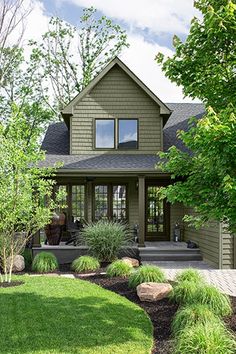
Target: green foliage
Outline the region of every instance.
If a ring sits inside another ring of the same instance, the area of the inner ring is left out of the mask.
[[[175,48],[175,54],[171,57],[166,58],[162,53],[157,56],[158,63],[160,63],[165,74],[171,81],[183,87],[183,91],[186,96],[199,99],[218,111],[231,103],[236,105],[236,99],[235,95],[236,87],[235,56],[236,40],[235,32],[236,14],[236,5],[234,0],[196,0],[193,5],[202,12],[202,17],[193,19],[191,23],[190,33],[184,43],[176,36],[174,37],[173,44]]]
[[[22,253],[23,258],[24,256],[25,264],[25,269],[27,270],[31,270],[32,262],[33,261],[32,254],[32,249],[28,248],[25,248],[23,252]]]
[[[148,265],[144,265],[142,266],[141,266],[130,275],[129,280],[129,287],[134,288],[135,288],[140,284],[146,282],[153,282],[162,283],[166,282],[166,279],[163,271],[159,268],[155,266]]]
[[[125,277],[129,276],[133,269],[133,267],[122,260],[117,260],[113,262],[107,267],[106,274],[110,277],[117,277],[117,276],[126,278]]]
[[[174,349],[173,353],[176,354],[234,354],[236,351],[236,345],[234,336],[228,331],[223,327],[221,323],[217,323],[217,321],[202,323],[198,323],[194,326],[186,327],[177,338],[174,344]]]
[[[207,305],[210,310],[216,315],[221,317],[229,315],[232,313],[232,309],[229,297],[225,294],[221,293],[216,287],[209,285],[193,281],[189,281],[185,280],[175,286],[170,296],[171,299],[182,305],[198,304]]]
[[[191,304],[197,303],[196,298],[196,293],[197,289],[200,285],[194,281],[190,281],[186,280],[181,282],[174,286],[173,290],[169,295],[171,299],[172,300],[182,305]]]
[[[183,152],[175,147],[171,147],[168,152],[159,154],[163,160],[159,166],[165,172],[169,172],[174,182],[163,191],[170,203],[181,202],[195,211],[195,215],[186,215],[184,219],[192,226],[199,227],[213,219],[227,224],[230,232],[236,232],[236,208],[232,207],[236,201],[236,181],[235,172],[236,164],[235,160],[236,150],[235,140],[236,136],[236,98],[235,94],[236,86],[236,73],[235,69],[236,53],[236,38],[235,34],[236,12],[236,6],[235,1],[227,0],[196,0],[195,6],[203,15],[200,19],[194,18],[191,24],[190,32],[184,43],[178,38],[174,38],[175,53],[173,57],[167,59],[160,53],[157,59],[168,78],[182,87],[186,96],[197,98],[207,104],[206,114],[203,118],[190,122],[189,132],[178,131],[178,137],[192,154]]]
[[[207,305],[203,305],[198,303],[196,304],[189,305],[185,307],[181,307],[177,312],[172,322],[171,328],[174,335],[178,335],[183,331],[185,331],[187,327],[194,327],[199,324],[199,323],[204,325],[208,323],[211,323],[216,322],[223,325],[223,324],[219,318],[209,309]]]
[[[100,267],[100,263],[99,262],[96,258],[89,256],[81,256],[73,261],[71,266],[74,271],[79,273],[80,272],[96,270]]]
[[[214,286],[205,284],[206,285],[198,286],[195,297],[194,301],[195,303],[199,303],[207,305],[210,310],[218,316],[226,316],[232,314],[232,309],[230,300],[228,295],[222,293],[215,287]]]
[[[13,256],[21,253],[27,243],[36,232],[47,224],[51,218],[52,212],[58,205],[53,199],[53,188],[55,181],[53,180],[55,169],[39,168],[39,163],[45,158],[45,154],[40,150],[39,139],[39,132],[36,128],[33,132],[27,119],[16,106],[13,106],[13,113],[11,118],[6,125],[0,124],[0,213],[0,255],[1,267],[5,275],[5,281],[10,281],[11,275]],[[10,257],[11,263],[7,268],[7,258]],[[45,204],[45,197],[47,201]]]
[[[175,280],[179,282],[187,281],[198,282],[204,282],[204,278],[201,275],[197,270],[189,268],[189,269],[184,270],[179,273],[176,275]]]
[[[58,269],[58,263],[57,259],[53,253],[49,252],[41,252],[35,256],[33,260],[32,266],[32,270],[39,273],[43,273],[52,272]]]
[[[124,48],[128,47],[126,32],[117,24],[105,16],[99,17],[95,8],[92,7],[84,9],[81,17],[79,26],[75,27],[57,17],[52,17],[49,24],[49,30],[43,35],[40,43],[31,41],[31,45],[42,70],[42,80],[48,82],[53,89],[54,101],[51,103],[47,97],[46,99],[50,104],[54,111],[59,113],[72,99],[79,92],[115,57],[119,55]]]
[[[82,232],[82,236],[83,240],[89,248],[89,252],[100,261],[105,262],[110,262],[117,258],[119,252],[123,246],[127,246],[131,242],[132,238],[127,226],[127,225],[120,223],[109,221],[100,220],[98,222],[87,225]]]

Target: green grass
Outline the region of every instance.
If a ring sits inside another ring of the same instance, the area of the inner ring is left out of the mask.
[[[71,268],[76,272],[91,271],[96,270],[100,267],[100,263],[99,262],[96,258],[89,256],[82,256],[80,257],[79,257],[72,262],[72,264]]]
[[[166,279],[163,271],[159,268],[155,266],[149,265],[143,265],[145,266],[141,266],[130,275],[129,280],[129,286],[130,288],[134,288],[138,286],[140,284],[146,282],[155,282],[162,283],[166,282]]]
[[[220,292],[217,288],[211,285],[206,284],[201,286],[200,285],[197,289],[196,294],[196,302],[207,305],[209,309],[217,315],[221,317],[229,315],[232,313],[232,308],[229,296]]]
[[[109,277],[114,277],[118,276],[122,277],[126,277],[130,275],[133,269],[134,268],[130,265],[121,260],[116,260],[118,261],[115,261],[108,266],[106,272]]]
[[[211,312],[207,306],[208,305],[197,304],[193,304],[179,309],[175,315],[174,319],[173,319],[171,327],[173,335],[178,335],[188,327],[194,326],[200,323],[203,324],[211,322],[216,322],[223,325],[223,324],[219,318],[212,311]]]
[[[175,280],[179,282],[186,281],[200,282],[204,283],[204,279],[200,273],[197,270],[189,268],[190,269],[187,269],[178,273],[175,278]]]
[[[189,281],[185,280],[175,285],[173,290],[170,294],[170,298],[181,305],[190,304],[196,303],[196,293],[198,286],[196,282]]]
[[[235,354],[236,350],[236,344],[235,339],[231,333],[224,328],[221,324],[214,322],[207,322],[209,323],[202,324],[200,323],[190,327],[186,328],[176,339],[174,346],[173,354]]]
[[[151,321],[142,309],[125,298],[88,282],[76,279],[69,279],[48,276],[34,277],[25,275],[12,278],[15,280],[24,280],[25,284],[10,288],[0,288],[0,316],[1,330],[0,353],[9,354],[75,354],[115,354],[150,354],[153,342]]]
[[[32,265],[32,270],[36,272],[43,273],[51,272],[55,271],[59,267],[57,259],[53,253],[49,252],[39,252],[41,253],[37,254],[33,260]]]

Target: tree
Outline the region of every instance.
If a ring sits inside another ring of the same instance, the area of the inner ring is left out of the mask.
[[[18,54],[14,50],[9,52],[7,56],[6,53],[10,46],[14,46],[19,47],[21,42],[24,31],[24,21],[31,11],[31,7],[24,7],[24,0],[1,0],[0,5],[0,87],[5,80],[9,72],[9,68],[12,64],[12,61],[15,61],[16,57],[14,56]]]
[[[173,183],[163,190],[170,203],[181,202],[197,211],[195,216],[186,215],[184,219],[197,227],[212,219],[227,223],[231,232],[236,232],[236,164],[235,160],[236,152],[236,128],[235,103],[236,73],[235,69],[236,55],[236,6],[233,1],[223,0],[195,0],[195,6],[202,11],[203,16],[201,20],[194,19],[191,26],[190,33],[184,43],[175,37],[174,43],[176,51],[172,58],[166,58],[160,53],[157,58],[167,76],[179,85],[183,85],[184,93],[193,98],[199,98],[206,103],[206,115],[199,120],[190,120],[188,132],[179,131],[178,135],[190,152],[185,153],[172,146],[167,153],[159,153],[162,160],[160,167],[171,174]]]
[[[52,178],[54,175],[54,169],[39,168],[38,164],[44,158],[44,154],[40,149],[38,142],[39,129],[34,129],[30,139],[28,140],[30,127],[28,121],[15,105],[12,111],[12,116],[7,125],[0,124],[0,216],[0,267],[3,271],[4,277],[0,274],[1,280],[10,282],[13,264],[14,256],[20,253],[30,239],[37,231],[48,223],[52,215],[53,210],[58,206],[57,202],[52,199],[52,190],[55,182]]]
[[[175,54],[170,58],[166,58],[160,52],[157,56],[157,61],[162,64],[162,68],[166,76],[173,82],[183,87],[183,91],[186,96],[199,99],[216,110],[219,110],[231,103],[236,105],[236,95],[235,97],[236,85],[235,56],[236,32],[236,20],[235,1],[225,0],[194,0],[195,7],[202,12],[203,18],[201,19],[193,18],[191,25],[190,32],[185,42],[183,42],[175,35],[173,42],[175,49]]]
[[[128,47],[127,36],[124,30],[105,16],[96,20],[96,10],[93,7],[83,10],[83,15],[81,16],[79,28],[74,27],[62,20],[56,17],[51,18],[49,26],[49,31],[43,35],[41,44],[31,41],[31,44],[37,54],[41,59],[40,65],[44,68],[42,74],[43,82],[47,77],[49,84],[53,91],[54,98],[53,107],[55,112],[57,113],[100,72],[104,67],[108,63],[116,56],[120,54],[124,47]]]

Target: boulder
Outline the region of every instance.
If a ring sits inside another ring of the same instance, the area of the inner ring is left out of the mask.
[[[167,297],[172,290],[173,289],[171,285],[167,283],[161,283],[147,282],[141,284],[137,286],[137,294],[140,300],[143,301],[150,301],[148,302],[157,301]]]
[[[133,267],[139,267],[139,261],[137,259],[128,257],[123,257],[122,260],[126,263],[132,266]]]
[[[21,255],[18,255],[14,256],[13,264],[13,268],[12,271],[15,272],[20,272],[24,270],[25,268],[25,261],[23,256]],[[8,268],[10,265],[10,258],[8,258],[7,263]]]

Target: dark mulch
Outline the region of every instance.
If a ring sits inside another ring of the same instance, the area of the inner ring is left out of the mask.
[[[129,288],[127,279],[119,278],[121,277],[111,278],[107,278],[106,276],[99,274],[95,274],[97,275],[81,278],[97,284],[101,286],[106,289],[116,292],[120,295],[124,296],[131,301],[137,304],[147,312],[153,324],[154,330],[154,346],[152,354],[171,354],[172,352],[171,348],[173,344],[173,339],[171,336],[171,323],[174,316],[178,308],[178,305],[166,299],[161,300],[157,302],[141,302],[138,297],[135,290]],[[236,332],[236,297],[232,297],[233,315],[226,318],[225,321],[228,328],[234,332]]]
[[[96,276],[84,277],[83,278],[99,285],[107,289],[115,292],[125,297],[131,301],[137,304],[141,307],[147,312],[151,319],[153,324],[154,330],[154,343],[153,354],[164,354],[171,353],[171,345],[172,341],[171,337],[170,326],[172,319],[178,307],[176,304],[171,303],[168,299],[164,299],[158,302],[141,302],[138,297],[135,290],[129,288],[127,280],[119,277],[113,278],[108,278],[102,275],[94,275]]]
[[[18,286],[24,284],[24,282],[22,281],[13,281],[10,283],[6,282],[0,283],[0,288],[5,288]]]

